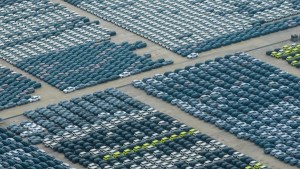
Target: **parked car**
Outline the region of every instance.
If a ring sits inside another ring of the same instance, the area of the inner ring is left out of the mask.
[[[192,53],[186,56],[188,57],[186,58],[191,59],[196,58],[200,55],[196,53]]]
[[[39,96],[30,96],[32,97],[27,100],[30,102],[35,102],[40,100],[42,98]]]
[[[64,93],[68,93],[72,92],[76,90],[76,87],[68,87],[63,90]]]

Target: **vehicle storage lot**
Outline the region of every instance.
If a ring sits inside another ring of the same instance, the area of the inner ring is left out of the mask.
[[[126,78],[83,89],[69,94],[64,94],[57,89],[34,77],[14,67],[2,60],[0,60],[0,64],[4,65],[15,71],[24,75],[25,76],[42,83],[42,87],[35,92],[35,95],[39,95],[43,98],[41,101],[25,105],[2,111],[0,113],[0,118],[7,118],[17,116],[6,120],[1,126],[5,126],[11,123],[17,123],[27,118],[21,115],[24,111],[46,106],[49,104],[58,103],[59,101],[66,100],[88,94],[111,87],[115,87],[128,94],[134,98],[144,102],[157,109],[199,130],[204,133],[209,135],[242,152],[275,169],[291,169],[296,168],[281,162],[270,156],[264,155],[262,149],[249,142],[238,139],[232,135],[217,128],[209,124],[192,117],[175,107],[161,101],[153,97],[148,96],[142,91],[133,88],[130,84],[132,80],[153,76],[155,74],[173,70],[177,68],[181,68],[187,65],[190,65],[230,53],[241,51],[248,51],[251,55],[290,73],[300,77],[300,70],[292,67],[287,62],[269,57],[265,56],[265,51],[279,47],[286,43],[291,33],[300,33],[300,28],[295,28],[275,33],[262,37],[253,39],[239,43],[202,53],[199,58],[192,60],[188,60],[149,41],[103,20],[60,0],[52,0],[55,2],[60,2],[70,9],[93,20],[100,20],[101,26],[117,31],[117,36],[112,37],[112,42],[121,42],[125,40],[131,42],[142,40],[148,44],[147,48],[142,49],[137,51],[140,54],[151,52],[154,59],[163,58],[173,60],[175,64],[157,69]],[[59,159],[67,162],[63,155],[55,152],[40,145],[39,147],[45,150]],[[76,165],[72,165],[77,168],[83,168],[83,167]]]

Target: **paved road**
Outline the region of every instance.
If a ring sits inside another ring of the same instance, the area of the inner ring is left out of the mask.
[[[172,65],[164,67],[132,76],[122,79],[112,81],[66,94],[25,72],[13,66],[2,60],[0,60],[0,64],[4,65],[25,76],[42,83],[42,87],[36,91],[35,95],[39,95],[43,98],[41,101],[24,105],[1,111],[0,112],[0,118],[7,118],[13,116],[18,115],[25,111],[30,110],[37,108],[46,106],[49,104],[53,104],[63,100],[67,100],[72,98],[81,96],[85,94],[89,94],[110,87],[121,87],[130,84],[132,80],[138,79],[142,79],[144,77],[149,77],[155,74],[174,70],[178,68],[182,68],[188,65],[193,65],[198,62],[204,62],[205,60],[212,59],[218,56],[224,56],[225,54],[232,53],[240,51],[250,51],[249,53],[253,56],[262,60],[266,61],[268,63],[278,67],[290,73],[295,75],[300,76],[300,70],[290,66],[289,64],[284,61],[265,56],[264,51],[272,49],[279,47],[288,42],[277,43],[285,40],[291,33],[295,32],[299,32],[300,28],[295,28],[258,38],[236,44],[213,50],[202,53],[200,57],[196,59],[189,60],[180,56],[177,56],[171,52],[163,48],[159,47],[158,51],[160,51],[161,55],[154,54],[153,58],[158,58],[161,56],[167,56],[168,59],[171,55],[175,63]],[[141,50],[145,52],[149,52],[148,46],[147,48]],[[141,40],[138,36],[134,35],[137,40]],[[145,40],[148,44],[153,43]],[[261,46],[266,46],[262,48]]]
[[[238,139],[231,134],[219,129],[211,124],[199,120],[182,111],[176,107],[170,105],[156,98],[147,95],[143,92],[134,88],[130,85],[125,83],[125,85],[116,85],[120,90],[136,99],[140,100],[161,111],[162,112],[167,114],[190,126],[191,126],[206,134],[207,134],[233,148],[245,154],[250,156],[274,169],[295,169],[297,168],[285,164],[270,156],[264,155],[263,150],[254,144],[250,142]],[[292,67],[284,61],[271,58],[265,56],[264,54],[266,50],[276,48],[274,47],[279,47],[285,43],[281,43],[270,46],[265,47],[250,51],[249,53],[254,56],[268,62],[269,64],[280,66],[282,69],[287,71],[300,77],[300,71]],[[22,115],[17,117],[6,120],[3,125],[7,125],[11,123],[17,123],[27,119]],[[50,149],[48,149],[41,145],[40,147],[56,157],[61,160],[65,162],[70,162],[62,155],[54,152]],[[101,88],[95,88],[95,90],[101,90],[106,88],[106,84],[105,87],[101,86]],[[82,167],[74,164],[74,167],[81,169]],[[147,77],[153,76],[153,73],[148,73]],[[140,76],[136,78],[139,79],[143,78],[145,76]],[[127,78],[123,80],[128,80]]]
[[[225,131],[220,129],[209,123],[200,120],[182,111],[178,108],[169,104],[158,99],[141,92],[140,90],[135,88],[131,86],[121,87],[120,90],[139,100],[148,104],[156,109],[173,117],[179,121],[184,123],[198,130],[231,147],[242,153],[247,155],[264,164],[274,169],[297,169],[297,167],[293,167],[282,162],[270,156],[264,154],[262,149],[254,144],[248,141],[238,139],[238,138],[231,134]]]
[[[288,40],[291,34],[300,32],[300,28],[299,27],[286,30],[261,37],[252,39],[239,43],[201,53],[200,57],[193,60],[189,60],[178,55],[141,37],[116,26],[82,10],[64,2],[61,0],[51,0],[54,2],[58,2],[82,15],[94,20],[100,20],[101,26],[117,31],[117,36],[112,37],[112,41],[118,43],[125,41],[134,42],[140,40],[147,42],[148,47],[137,51],[138,54],[148,53],[152,53],[153,59],[164,58],[173,60],[175,64],[146,72],[126,78],[113,81],[76,91],[69,94],[64,94],[57,89],[21,70],[16,68],[2,60],[0,60],[0,64],[4,65],[25,76],[42,83],[42,88],[38,89],[34,94],[42,96],[42,100],[38,102],[16,107],[6,110],[0,111],[0,118],[7,118],[17,116],[6,121],[0,126],[8,125],[9,123],[18,122],[27,119],[23,116],[19,116],[25,111],[47,106],[49,104],[53,104],[63,100],[68,100],[75,97],[79,97],[85,94],[88,94],[111,87],[119,88],[121,90],[137,99],[141,100],[163,112],[189,125],[198,129],[202,132],[207,134],[244,153],[262,162],[275,169],[292,169],[296,168],[285,164],[269,156],[264,155],[261,149],[249,142],[238,139],[232,135],[221,130],[207,123],[198,120],[181,111],[175,107],[169,105],[155,98],[148,96],[141,91],[137,90],[130,86],[131,81],[135,79],[141,79],[145,77],[149,77],[155,74],[170,71],[210,59],[230,53],[241,51],[248,51],[253,56],[269,63],[293,74],[300,77],[300,70],[292,67],[284,61],[275,59],[265,56],[265,51],[279,47],[288,42]],[[47,148],[47,152],[62,160],[67,161],[63,156],[53,152]],[[76,165],[75,168],[83,168]]]

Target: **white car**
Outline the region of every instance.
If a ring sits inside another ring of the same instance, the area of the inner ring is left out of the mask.
[[[30,96],[32,97],[27,100],[30,102],[35,102],[40,100],[42,98],[39,96]]]
[[[56,142],[58,142],[64,139],[63,138],[63,137],[55,135],[54,135],[52,140]]]
[[[196,58],[200,55],[196,53],[192,53],[188,55],[187,58],[190,59]]]
[[[86,152],[80,152],[79,156],[82,157],[83,157],[88,153]]]
[[[245,155],[239,152],[235,152],[234,151],[233,156],[239,159],[243,157]]]
[[[50,141],[43,141],[43,143],[46,147],[50,147],[50,145],[54,142]]]
[[[21,133],[20,136],[22,137],[26,137],[32,134],[32,132],[30,131],[25,131]]]
[[[97,165],[93,163],[92,163],[88,165],[88,169],[98,169],[98,165]]]
[[[68,87],[62,91],[65,93],[69,93],[75,91],[77,89],[74,87]]]
[[[129,72],[124,72],[120,74],[119,75],[120,78],[124,78],[130,76],[132,74]]]

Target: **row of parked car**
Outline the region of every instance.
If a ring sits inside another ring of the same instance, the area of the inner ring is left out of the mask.
[[[218,57],[214,60],[209,60],[204,63],[198,63],[193,66],[187,66],[183,69],[177,69],[173,72],[167,72],[163,74],[158,74],[151,78],[145,78],[142,80],[136,80],[132,82],[133,86],[143,90],[148,94],[161,99],[200,119],[213,124],[216,126],[237,136],[238,138],[248,140],[262,147],[267,155],[269,154],[291,165],[295,165],[300,167],[300,126],[300,78],[292,75],[268,64],[252,57],[245,53],[238,53],[222,57]]]
[[[134,50],[146,47],[146,43],[139,41],[132,44],[126,42],[118,44],[109,41],[110,37],[116,34],[115,33],[99,26],[99,21],[90,22],[88,18],[80,16],[74,12],[69,10],[62,5],[45,0],[27,0],[19,1],[5,2],[3,8],[0,7],[0,37],[0,58],[5,60],[23,70],[24,70],[66,93],[87,87],[136,74],[173,63],[173,61],[169,60],[160,59],[153,61],[150,53],[143,56],[135,55]]]
[[[277,48],[272,51],[270,50],[266,52],[266,55],[279,59],[281,59],[285,60],[291,65],[297,68],[300,68],[300,44],[296,43],[292,43],[294,44],[289,44],[285,45],[280,48]]]
[[[115,34],[115,33],[99,26],[99,21],[90,22],[88,18],[81,16],[59,4],[50,2],[47,0],[25,0],[23,1],[15,1],[7,2],[0,9],[1,17],[0,34],[0,57],[11,63],[15,63],[24,59],[34,57],[43,54],[54,52],[91,41],[101,41],[110,39],[110,36]]]
[[[42,143],[42,139],[48,134],[45,128],[30,121],[23,121],[19,124],[9,124],[11,125],[7,126],[7,129],[16,134],[21,136],[23,138],[27,138],[27,141],[33,145],[39,144]]]
[[[25,112],[24,115],[34,122],[24,122],[19,125],[26,128],[45,128],[49,133],[43,137],[43,144],[65,155],[65,157],[72,161],[90,169],[108,169],[112,168],[121,169],[146,169],[144,168],[187,169],[194,168],[199,169],[210,168],[243,169],[247,167],[255,167],[266,169],[267,167],[247,156],[239,152],[184,124],[167,115],[162,113],[139,101],[115,89],[106,89],[108,90],[98,92],[58,103],[34,110]],[[8,128],[15,133],[16,130],[11,130],[13,126]]]
[[[151,1],[141,0],[133,1],[111,0],[64,0],[117,25],[146,38],[183,56],[187,56],[192,53],[197,53],[259,36],[296,26],[300,24],[300,17],[296,15],[300,13],[299,0],[285,0],[275,1],[271,0],[257,1],[247,0],[243,1],[235,0],[219,0],[215,1],[197,0],[169,0],[163,1],[157,0]]]
[[[13,71],[9,69],[4,66],[0,65],[0,111],[6,109],[20,105],[21,105],[40,100],[40,96],[36,96],[30,95],[35,92],[35,90],[41,87],[41,84],[35,81],[29,79],[25,77],[20,74]]]
[[[134,53],[135,50],[146,47],[146,43],[140,41],[130,44],[126,42],[118,44],[108,41],[98,43],[96,42],[91,42],[69,48],[58,52],[45,54],[31,58],[25,59],[16,63],[17,67],[28,72],[33,75],[41,79],[51,85],[67,93],[90,86],[125,77],[146,71],[174,63],[170,60],[159,59],[154,61],[151,58],[151,54],[147,54],[143,56],[140,56]]]
[[[3,169],[74,169],[68,164],[63,162],[56,159],[52,156],[48,155],[44,150],[39,149],[36,147],[31,145],[27,142],[22,140],[22,139],[6,129],[0,127],[0,168]]]

